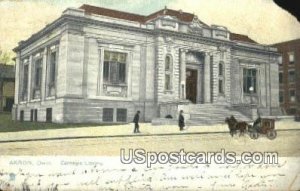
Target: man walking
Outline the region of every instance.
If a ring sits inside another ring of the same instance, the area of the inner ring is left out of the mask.
[[[185,126],[184,118],[183,114],[183,110],[180,110],[179,118],[178,123],[180,130],[181,131],[185,129],[183,129]]]
[[[137,112],[134,117],[133,121],[135,125],[134,132],[135,133],[140,133],[139,128],[139,117],[140,111],[137,111]]]

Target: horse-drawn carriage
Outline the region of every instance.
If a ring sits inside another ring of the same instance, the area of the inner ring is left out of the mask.
[[[258,135],[265,135],[271,140],[275,139],[277,135],[277,133],[275,129],[275,121],[274,119],[262,118],[259,117],[253,124],[248,126],[248,130],[250,138],[255,139],[256,139],[260,136]]]
[[[230,135],[233,136],[235,133],[236,135],[239,130],[240,134],[241,135],[242,135],[246,132],[248,132],[251,139],[256,139],[261,135],[265,135],[271,140],[275,139],[277,135],[277,133],[275,129],[275,121],[274,119],[262,118],[259,117],[253,124],[254,125],[250,125],[246,122],[242,121],[237,121],[232,115],[230,118],[226,118],[225,121],[228,125],[230,131]]]

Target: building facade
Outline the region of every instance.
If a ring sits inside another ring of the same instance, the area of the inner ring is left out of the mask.
[[[11,112],[14,103],[15,77],[15,69],[13,65],[9,65],[1,64],[0,62],[0,112]]]
[[[196,15],[166,8],[147,16],[132,14],[88,5],[84,5],[77,9],[71,8],[64,11],[62,16],[26,40],[21,42],[14,50],[17,54],[16,65],[16,87],[14,113],[17,120],[51,121],[59,123],[70,122],[131,122],[134,114],[137,110],[141,111],[141,120],[146,121],[170,115],[175,118],[179,109],[191,106],[224,105],[249,115],[254,107],[260,113],[266,115],[279,114],[278,54],[275,48],[258,44],[246,36],[232,33],[226,27],[214,25],[210,27],[198,19]]]
[[[281,61],[279,65],[279,79],[280,95],[279,93],[280,106],[285,110],[286,114],[291,115],[295,115],[300,118],[300,39],[290,41],[282,42],[274,45],[282,55],[281,56]]]

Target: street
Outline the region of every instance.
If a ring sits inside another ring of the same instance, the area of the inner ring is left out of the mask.
[[[87,138],[73,139],[51,140],[20,142],[0,143],[0,151],[1,155],[52,155],[91,156],[119,156],[121,148],[128,149],[141,148],[147,151],[163,151],[167,152],[174,151],[178,151],[183,148],[186,151],[202,152],[209,151],[220,151],[221,149],[225,149],[225,151],[232,151],[238,154],[247,151],[253,152],[257,151],[264,152],[270,152],[277,151],[280,157],[300,157],[300,149],[299,144],[300,130],[280,130],[276,132],[278,137],[274,140],[270,140],[263,136],[259,137],[257,140],[253,140],[247,135],[241,137],[237,136],[232,137],[227,133],[213,133],[193,134],[163,135],[143,136],[143,135],[119,137],[103,137]]]

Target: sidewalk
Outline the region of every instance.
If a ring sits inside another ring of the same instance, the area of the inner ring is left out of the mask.
[[[217,133],[228,133],[228,128],[227,124],[223,124],[208,126],[187,126],[185,131],[180,132],[178,126],[174,125],[153,126],[149,123],[140,123],[140,129],[141,133],[137,134],[133,134],[134,125],[132,124],[121,125],[111,126],[104,126],[72,128],[62,129],[40,130],[26,131],[14,132],[0,133],[0,143],[7,142],[31,141],[38,140],[45,140],[68,139],[102,137],[112,137],[135,136],[148,136],[171,135],[194,134]],[[276,130],[286,130],[291,129],[296,130],[300,130],[300,122],[288,121],[276,121],[275,126]]]

